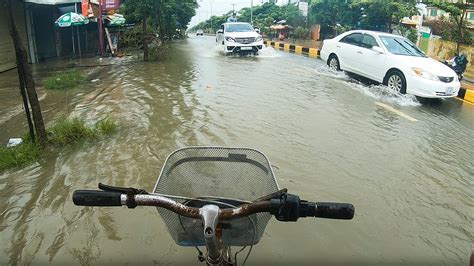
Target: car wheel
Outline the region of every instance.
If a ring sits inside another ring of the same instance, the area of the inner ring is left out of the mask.
[[[329,58],[327,63],[330,69],[336,71],[340,71],[340,64],[337,56],[333,54],[329,56]]]
[[[388,73],[384,81],[384,85],[388,86],[391,89],[397,91],[402,94],[406,94],[406,80],[402,72],[401,72],[397,70],[393,70]]]

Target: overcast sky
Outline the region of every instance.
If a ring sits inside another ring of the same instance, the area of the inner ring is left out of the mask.
[[[238,10],[244,7],[251,7],[251,0],[198,0],[199,7],[196,11],[196,16],[193,17],[190,23],[190,27],[195,25],[210,18],[211,12],[211,1],[212,3],[212,15],[221,15],[231,11],[233,7],[232,4],[235,4],[235,10]],[[254,5],[260,5],[262,2],[262,0],[253,0]]]

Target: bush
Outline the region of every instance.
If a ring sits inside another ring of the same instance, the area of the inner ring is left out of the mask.
[[[85,78],[79,71],[75,70],[69,70],[69,71],[57,74],[48,78],[45,83],[45,87],[46,89],[57,90],[63,90],[72,89],[77,87],[81,85],[85,80]]]
[[[423,22],[423,26],[428,26],[432,29],[432,33],[435,35],[441,36],[443,40],[455,42],[462,44],[470,45],[472,42],[469,29],[466,21],[464,21],[460,30],[457,26],[456,22],[451,18],[442,17],[438,20],[435,20]]]
[[[303,39],[307,39],[309,31],[309,30],[303,27],[299,26],[295,29],[294,34],[296,38],[301,40]]]

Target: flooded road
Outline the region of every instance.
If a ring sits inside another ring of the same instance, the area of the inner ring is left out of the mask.
[[[422,264],[467,265],[474,242],[474,107],[454,99],[421,103],[414,97],[397,95],[380,86],[368,86],[351,80],[343,74],[331,73],[321,61],[268,49],[256,57],[223,57],[215,51],[213,37],[192,38],[176,45],[163,62],[139,63],[126,59],[116,65],[102,68],[96,75],[100,80],[81,90],[47,92],[41,103],[48,123],[66,113],[78,116],[92,123],[108,115],[119,123],[119,132],[102,141],[82,144],[62,150],[58,155],[47,155],[40,164],[0,174],[0,264],[80,264],[84,265],[125,264],[183,265],[197,263],[196,250],[175,245],[155,208],[83,208],[72,205],[72,191],[76,189],[95,189],[98,182],[119,186],[139,187],[151,191],[166,156],[177,148],[193,145],[214,145],[250,147],[260,150],[269,157],[280,185],[308,200],[352,202],[356,207],[356,215],[353,221],[302,219],[295,223],[270,222],[260,243],[254,248],[247,265],[266,263],[277,264],[400,264],[405,265]],[[23,113],[12,114],[5,109],[13,104],[3,87],[0,91],[2,106],[1,114],[12,116],[0,124],[2,144],[10,136],[26,132]]]

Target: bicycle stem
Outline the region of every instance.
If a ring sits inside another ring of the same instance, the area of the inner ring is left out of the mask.
[[[204,235],[208,252],[207,257],[207,261],[209,265],[219,265],[222,261],[222,253],[217,240],[216,233],[216,228],[218,223],[219,207],[211,204],[203,206],[200,210],[200,216],[204,223]]]

